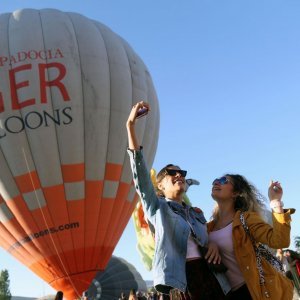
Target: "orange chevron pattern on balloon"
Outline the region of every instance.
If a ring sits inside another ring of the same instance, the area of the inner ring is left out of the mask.
[[[144,266],[148,271],[152,270],[152,264],[154,253],[155,247],[154,232],[152,232],[150,228],[141,203],[142,202],[138,201],[132,215],[132,218],[137,239],[137,249],[141,259]],[[186,191],[184,194],[183,199],[186,204],[191,205],[191,203],[186,193],[188,189],[191,185],[198,185],[200,184],[197,180],[193,179],[186,179]],[[153,169],[150,170],[150,175],[154,188],[157,188],[156,175],[156,171]]]
[[[152,165],[157,145],[159,126],[159,110],[156,94],[149,71],[142,61],[126,41],[102,24],[75,13],[67,13],[52,9],[25,9],[0,15],[0,231],[0,246],[57,290],[62,290],[66,299],[74,299],[81,296],[82,291],[86,290],[97,272],[104,270],[121,235],[129,220],[138,198],[134,188],[127,152],[127,136],[125,126],[132,105],[144,98],[151,104],[151,114],[140,120],[137,133],[139,139],[145,146],[144,156],[148,166]]]

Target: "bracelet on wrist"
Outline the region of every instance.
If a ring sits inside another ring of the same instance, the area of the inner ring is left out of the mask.
[[[284,204],[281,200],[273,200],[271,201],[270,202],[270,208],[272,209],[279,208],[277,207],[283,208]]]

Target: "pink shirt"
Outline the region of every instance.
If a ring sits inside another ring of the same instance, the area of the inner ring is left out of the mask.
[[[187,250],[186,259],[196,258],[200,258],[201,256],[198,244],[197,245],[194,239],[193,240],[191,233],[188,238],[187,245]]]
[[[230,224],[223,228],[219,230],[210,232],[208,237],[210,242],[214,242],[218,246],[222,261],[227,268],[226,276],[231,286],[232,290],[236,290],[245,283],[243,276],[236,260],[233,247],[232,236],[232,222]]]

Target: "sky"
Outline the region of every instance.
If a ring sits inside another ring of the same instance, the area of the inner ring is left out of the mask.
[[[296,0],[263,0],[257,1],[223,0],[190,0],[186,1],[172,0],[100,0],[51,0],[1,0],[0,13],[11,12],[21,8],[54,8],[64,11],[76,12],[105,24],[127,41],[144,61],[150,71],[159,100],[160,110],[160,126],[159,141],[153,167],[158,170],[168,163],[174,163],[188,171],[188,177],[200,180],[200,186],[191,187],[188,194],[194,206],[201,207],[209,220],[214,203],[210,195],[212,180],[226,173],[242,174],[266,196],[270,179],[279,180],[284,188],[283,200],[286,207],[299,209],[293,217],[291,238],[300,234],[300,204],[298,192],[300,179],[300,20],[300,2]],[[0,249],[0,269],[9,269],[12,295],[40,297],[55,292],[50,287],[17,261]],[[137,253],[135,233],[130,220],[113,254],[122,257],[135,266],[144,279],[151,280],[153,275],[145,270]]]

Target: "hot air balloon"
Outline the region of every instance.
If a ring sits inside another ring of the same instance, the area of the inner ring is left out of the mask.
[[[125,124],[133,104],[145,98],[150,104],[153,112],[140,120],[138,136],[145,146],[144,155],[148,165],[152,165],[157,145],[159,125],[159,111],[157,98],[148,69],[126,41],[102,24],[75,13],[66,13],[52,9],[35,10],[26,9],[0,15],[0,245],[7,251],[57,290],[62,290],[66,298],[73,299],[81,295],[99,270],[104,270],[136,204],[137,199],[126,151],[127,139]]]
[[[128,296],[131,289],[135,289],[136,291],[140,291],[147,292],[147,286],[145,282],[140,274],[133,265],[128,262],[124,259],[113,255],[107,266],[105,271],[97,273],[96,277],[93,280],[87,292],[88,299],[96,299],[111,300],[118,299],[123,291]]]

